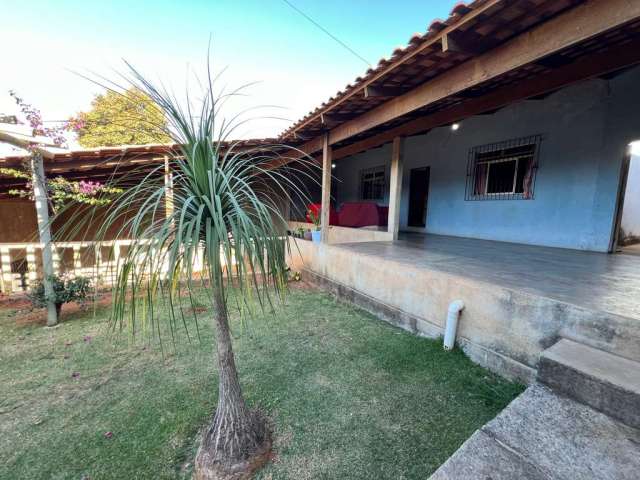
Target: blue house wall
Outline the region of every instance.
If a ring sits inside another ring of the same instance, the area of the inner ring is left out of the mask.
[[[640,68],[634,68],[610,80],[594,79],[561,90],[541,100],[527,100],[509,106],[491,115],[477,116],[464,120],[457,131],[444,127],[405,140],[404,171],[400,215],[402,229],[407,229],[410,170],[415,168],[430,166],[430,179],[426,231],[430,233],[549,246],[599,251],[608,251],[612,232],[621,167],[627,146],[631,141],[640,139]],[[468,151],[473,147],[538,134],[542,135],[534,197],[530,200],[497,200],[465,201],[465,189]],[[358,200],[359,174],[362,169],[380,165],[389,167],[391,154],[390,144],[379,148],[337,161],[334,174],[338,182],[337,203]]]

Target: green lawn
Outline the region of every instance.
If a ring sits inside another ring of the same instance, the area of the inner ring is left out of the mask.
[[[275,460],[256,476],[261,479],[425,479],[479,427],[497,414],[523,388],[500,379],[472,363],[460,352],[444,353],[439,342],[407,334],[355,308],[338,302],[327,294],[295,288],[276,316],[260,316],[242,327],[235,317],[237,363],[249,404],[261,407],[273,420],[275,431]],[[164,357],[156,344],[146,348],[140,340],[133,345],[126,336],[111,336],[106,330],[106,309],[68,314],[60,328],[48,329],[25,322],[25,311],[0,310],[0,479],[163,479],[188,478],[200,431],[213,411],[217,391],[210,330],[206,311],[201,313],[201,342],[180,341],[175,349],[165,344]]]

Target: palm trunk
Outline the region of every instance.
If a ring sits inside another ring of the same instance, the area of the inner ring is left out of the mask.
[[[227,311],[221,288],[216,288],[214,295],[214,319],[216,327],[217,351],[217,359],[219,375],[219,394],[217,407],[212,424],[204,434],[201,445],[196,457],[195,468],[195,480],[232,479],[248,479],[252,472],[266,462],[271,447],[270,436],[264,417],[258,412],[249,410],[246,405],[238,379],[228,321]]]

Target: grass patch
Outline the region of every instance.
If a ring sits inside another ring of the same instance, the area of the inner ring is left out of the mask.
[[[494,416],[523,389],[471,363],[460,351],[444,353],[439,342],[413,336],[320,292],[294,289],[277,315],[255,319],[241,329],[239,318],[233,318],[237,361],[247,401],[262,408],[274,421],[276,454],[273,462],[257,474],[258,479],[424,479],[449,457],[472,432]],[[72,312],[58,329],[22,324],[20,310],[0,310],[0,478],[23,479],[190,479],[190,468],[201,427],[206,424],[215,406],[217,393],[212,334],[207,310],[199,312],[202,342],[179,342],[176,348],[165,346],[164,356],[159,348],[106,332],[107,307],[91,312]]]

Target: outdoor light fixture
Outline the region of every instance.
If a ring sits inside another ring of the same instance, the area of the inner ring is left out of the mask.
[[[332,169],[335,169],[336,165],[335,163],[332,163],[331,166]]]
[[[451,130],[453,131],[457,131],[460,127],[460,124],[458,123],[453,123],[451,126]]]

